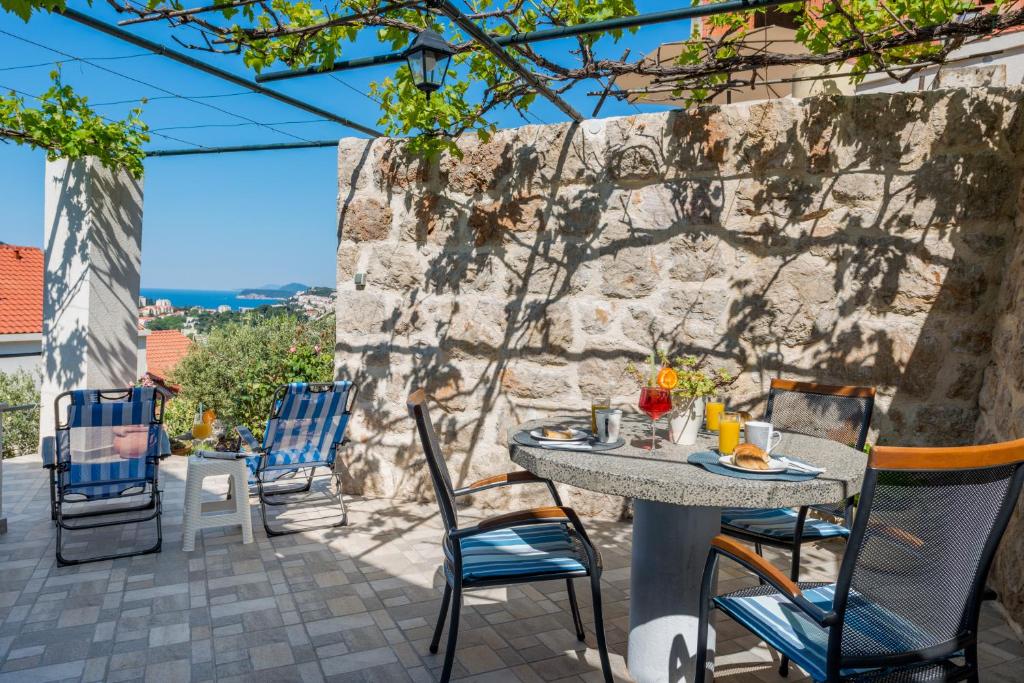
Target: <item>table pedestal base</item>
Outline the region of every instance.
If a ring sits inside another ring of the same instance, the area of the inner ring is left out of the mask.
[[[631,579],[630,630],[628,645],[628,665],[631,676],[640,683],[664,682],[677,683],[694,681],[701,581],[711,539],[720,532],[721,509],[716,507],[688,507],[636,499],[634,509]],[[712,626],[709,630],[709,662],[714,660],[715,634]]]

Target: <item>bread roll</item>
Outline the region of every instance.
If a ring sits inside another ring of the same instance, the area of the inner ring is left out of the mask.
[[[753,444],[748,443],[744,443],[737,446],[733,456],[735,464],[740,467],[753,470],[764,470],[769,469],[770,458],[767,452]]]

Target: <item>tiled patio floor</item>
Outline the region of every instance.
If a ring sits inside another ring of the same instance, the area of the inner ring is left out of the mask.
[[[268,539],[253,508],[256,543],[243,546],[238,529],[206,530],[191,554],[180,550],[185,459],[172,457],[161,470],[165,504],[164,551],[157,555],[57,569],[54,559],[54,531],[48,517],[46,479],[35,457],[4,461],[4,504],[10,529],[0,542],[0,681],[322,681],[435,681],[442,659],[426,651],[443,584],[438,573],[440,524],[433,505],[399,504],[384,500],[357,500],[350,505],[350,527]],[[470,593],[463,616],[456,668],[460,681],[599,681],[597,653],[574,640],[562,582]],[[617,674],[627,681],[623,658],[627,636],[630,526],[621,523],[591,522],[588,527],[605,560],[604,593],[608,637]],[[718,677],[729,681],[781,681],[771,652],[732,623],[719,626]],[[990,605],[982,615],[982,681],[1024,681],[1024,648]],[[814,547],[805,559],[806,579],[834,576],[838,557],[828,548]],[[719,583],[723,590],[736,588],[748,581],[730,570]],[[589,600],[583,596],[583,617],[590,628]],[[802,680],[797,671],[788,680]]]

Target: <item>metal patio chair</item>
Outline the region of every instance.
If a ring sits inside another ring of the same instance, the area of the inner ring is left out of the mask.
[[[832,440],[863,450],[867,438],[874,405],[875,389],[870,387],[836,386],[772,379],[764,419],[772,422],[776,429]],[[790,578],[795,581],[799,579],[802,544],[837,537],[848,538],[852,521],[853,502],[852,498],[829,505],[802,506],[798,512],[790,508],[762,509],[727,508],[722,513],[722,533],[753,543],[759,556],[763,545],[789,549],[792,554]],[[810,509],[837,521],[808,517]]]
[[[159,461],[170,454],[170,444],[162,425],[165,397],[151,388],[135,387],[127,389],[95,390],[78,390],[61,393],[54,401],[56,430],[54,438],[44,438],[42,452],[43,464],[50,474],[51,516],[57,528],[56,557],[60,566],[160,552],[162,542],[161,505],[158,472]],[[70,560],[64,553],[64,532],[149,522],[155,520],[157,542],[149,548]]]
[[[427,410],[425,392],[421,389],[410,394],[407,404],[410,416],[415,420],[445,528],[443,543],[445,556],[444,569],[446,581],[441,606],[430,647],[430,653],[437,653],[449,606],[451,615],[441,681],[446,682],[450,679],[456,647],[463,590],[540,581],[565,580],[575,632],[579,641],[586,641],[573,583],[574,578],[590,577],[597,643],[605,681],[612,680],[604,632],[600,588],[601,560],[576,513],[564,506],[552,482],[524,471],[491,476],[459,489],[454,489]],[[459,526],[456,505],[457,497],[505,486],[537,482],[547,486],[555,505],[510,513],[488,518],[472,526]]]
[[[252,483],[256,485],[264,528],[269,536],[275,536],[341,526],[347,524],[347,514],[341,494],[340,480],[334,468],[338,448],[342,445],[358,391],[351,381],[339,381],[331,383],[290,383],[276,389],[262,444],[245,426],[235,427],[241,440],[255,455],[247,457]],[[338,521],[320,525],[295,528],[270,528],[267,507],[304,507],[318,499],[311,491],[318,468],[326,468],[336,483],[341,516]]]
[[[697,682],[707,675],[707,633],[710,608],[716,607],[798,664],[816,681],[977,681],[979,676],[977,642],[979,611],[988,570],[1024,484],[1024,439],[992,445],[956,448],[873,447],[853,527],[836,584],[798,583],[786,578],[777,568],[736,541],[721,535],[713,540],[702,585]],[[713,584],[719,557],[731,558],[758,576],[765,584],[713,598]]]

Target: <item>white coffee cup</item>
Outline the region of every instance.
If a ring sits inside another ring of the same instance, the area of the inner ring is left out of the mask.
[[[604,443],[613,443],[618,441],[620,435],[622,415],[622,410],[616,409],[601,409],[596,412],[597,434],[599,442]]]
[[[774,448],[777,447],[782,437],[782,433],[778,431],[774,430],[772,423],[768,422],[754,421],[747,421],[745,424],[745,430],[746,442],[756,445],[767,453],[771,453]]]

